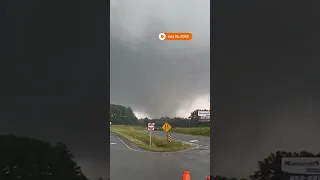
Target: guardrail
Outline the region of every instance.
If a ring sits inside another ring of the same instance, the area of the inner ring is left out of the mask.
[[[183,171],[182,178],[182,180],[191,180],[190,172],[188,171]],[[210,180],[210,176],[209,177],[208,175],[207,180]]]

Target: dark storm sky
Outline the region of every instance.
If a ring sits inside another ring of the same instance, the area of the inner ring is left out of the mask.
[[[281,4],[264,3],[252,4],[238,1],[228,4],[213,4],[215,9],[211,18],[214,22],[212,26],[213,34],[213,57],[211,61],[211,92],[212,130],[211,167],[213,174],[236,176],[245,176],[251,173],[256,166],[256,161],[261,159],[269,153],[278,149],[291,150],[300,150],[305,149],[315,152],[319,152],[319,99],[319,35],[317,5],[288,2]],[[10,133],[35,137],[52,141],[64,140],[87,169],[87,174],[103,175],[108,168],[109,135],[107,129],[107,102],[109,97],[108,76],[108,46],[109,28],[104,23],[108,13],[102,4],[93,8],[86,3],[80,4],[48,4],[44,2],[37,4],[9,1],[4,24],[1,30],[3,47],[1,51],[0,82],[0,134]]]
[[[111,2],[111,8],[110,53],[110,99],[112,103],[130,106],[136,112],[144,113],[150,118],[162,117],[167,116],[171,117],[180,116],[177,111],[183,111],[182,116],[189,116],[190,112],[195,110],[190,108],[196,100],[204,100],[209,101],[202,96],[208,96],[210,87],[210,13],[209,0],[202,0],[198,1],[188,0],[177,0],[173,1],[169,0],[156,1],[144,0],[123,0],[119,1],[115,0]],[[157,35],[161,32],[193,32],[193,39],[190,41],[160,41]],[[195,108],[202,108],[205,106],[201,105]]]
[[[317,5],[305,2],[295,3],[291,1],[285,3],[273,1],[262,1],[251,3],[241,1],[229,3],[214,2],[211,17],[212,39],[211,80],[211,112],[212,116],[211,145],[211,173],[238,177],[250,175],[256,168],[258,160],[262,160],[268,154],[277,150],[299,151],[304,149],[314,152],[320,152],[319,135],[320,119],[320,87],[319,80],[320,74],[319,27],[318,22],[319,14],[315,8]]]
[[[108,4],[82,3],[78,1],[76,4],[68,3],[33,1],[24,2],[7,1],[5,12],[4,23],[1,27],[1,41],[2,45],[1,52],[0,79],[0,133],[5,134],[9,133],[38,138],[52,142],[63,141],[75,153],[77,160],[81,162],[85,170],[85,174],[94,179],[100,176],[107,178],[109,167],[109,124],[108,120],[109,88],[109,63],[108,59],[109,41]]]

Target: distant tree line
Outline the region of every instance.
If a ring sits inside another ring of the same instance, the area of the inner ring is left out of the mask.
[[[110,122],[112,122],[112,124],[132,125],[137,125],[139,124],[138,119],[131,108],[120,105],[111,104],[110,107]]]
[[[150,119],[146,118],[140,119],[140,122],[143,123],[144,126],[148,126],[146,125],[151,122],[155,123],[155,126],[158,127],[162,127],[165,122],[169,123],[173,128],[178,127],[188,127],[190,122],[189,123],[189,119],[185,118],[176,117],[172,118],[168,117],[162,117],[160,118],[154,119]]]
[[[167,122],[173,127],[193,127],[202,126],[206,126],[210,125],[206,123],[199,123],[196,115],[198,110],[198,109],[191,112],[189,117],[188,118],[176,117],[165,117],[150,119],[146,117],[141,119],[138,119],[134,113],[131,107],[127,107],[120,105],[111,104],[110,107],[110,122],[115,125],[138,125],[147,126],[148,123],[153,122],[154,122],[157,127],[161,127],[165,122]]]

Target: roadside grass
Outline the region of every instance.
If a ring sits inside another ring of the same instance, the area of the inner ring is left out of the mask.
[[[146,130],[146,127],[137,125],[112,125],[109,127],[123,128],[129,129],[128,128],[135,130]]]
[[[169,131],[171,132],[185,134],[195,135],[202,136],[210,136],[210,128],[208,127],[197,127],[193,128],[173,128]]]
[[[132,126],[128,126],[120,125],[122,126],[115,125],[110,127],[110,131],[125,138],[140,147],[144,149],[149,151],[160,152],[170,152],[186,150],[192,147],[191,146],[191,145],[176,141],[168,142],[166,138],[165,137],[153,136],[152,134],[152,141],[151,139],[152,144],[153,145],[149,146],[149,141],[150,137],[148,133],[140,132],[138,131],[142,129]]]

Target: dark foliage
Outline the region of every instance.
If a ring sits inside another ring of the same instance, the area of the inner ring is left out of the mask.
[[[148,123],[153,122],[154,122],[157,127],[162,127],[165,122],[167,122],[173,127],[186,127],[209,126],[209,124],[203,123],[198,122],[197,120],[193,120],[191,117],[194,117],[194,114],[197,114],[198,110],[196,110],[192,112],[190,118],[172,117],[163,117],[159,118],[149,119],[147,117],[142,119],[138,119],[131,108],[120,105],[111,104],[110,107],[110,117],[112,124],[117,125],[121,124],[124,125],[138,125],[147,126]]]
[[[253,173],[249,178],[251,180],[278,180],[283,179],[282,173],[281,170],[281,158],[284,157],[320,157],[320,153],[316,154],[316,155],[306,151],[302,151],[298,153],[296,152],[276,151],[278,152],[272,153],[267,157],[260,161],[258,163],[259,170]],[[215,176],[214,175],[213,180],[236,180],[236,178],[229,178],[222,176]],[[239,179],[242,180],[246,180],[244,179]]]
[[[46,142],[40,141],[40,140],[23,137],[19,137],[12,135],[0,135],[0,170],[0,180],[14,180],[18,179],[25,180],[89,180],[82,174],[80,167],[76,163],[72,154],[68,149],[64,143],[58,143],[57,145],[53,146]]]
[[[57,145],[53,146],[46,142],[35,139],[23,137],[19,137],[12,135],[0,135],[0,169],[1,167],[0,176],[0,180],[14,180],[18,179],[27,180],[88,180],[83,174],[80,167],[74,162],[74,157],[65,144],[59,142]],[[253,180],[276,180],[281,179],[281,157],[320,157],[320,153],[314,154],[306,151],[296,152],[277,151],[264,158],[264,159],[258,162],[258,171],[254,172],[248,179]],[[212,180],[237,180],[236,178],[232,178],[221,176],[214,176]],[[244,178],[239,180],[245,180]]]
[[[133,110],[129,107],[127,107],[120,105],[111,104],[110,107],[110,119],[113,124],[133,125],[137,125],[138,123],[138,119],[133,112]]]

